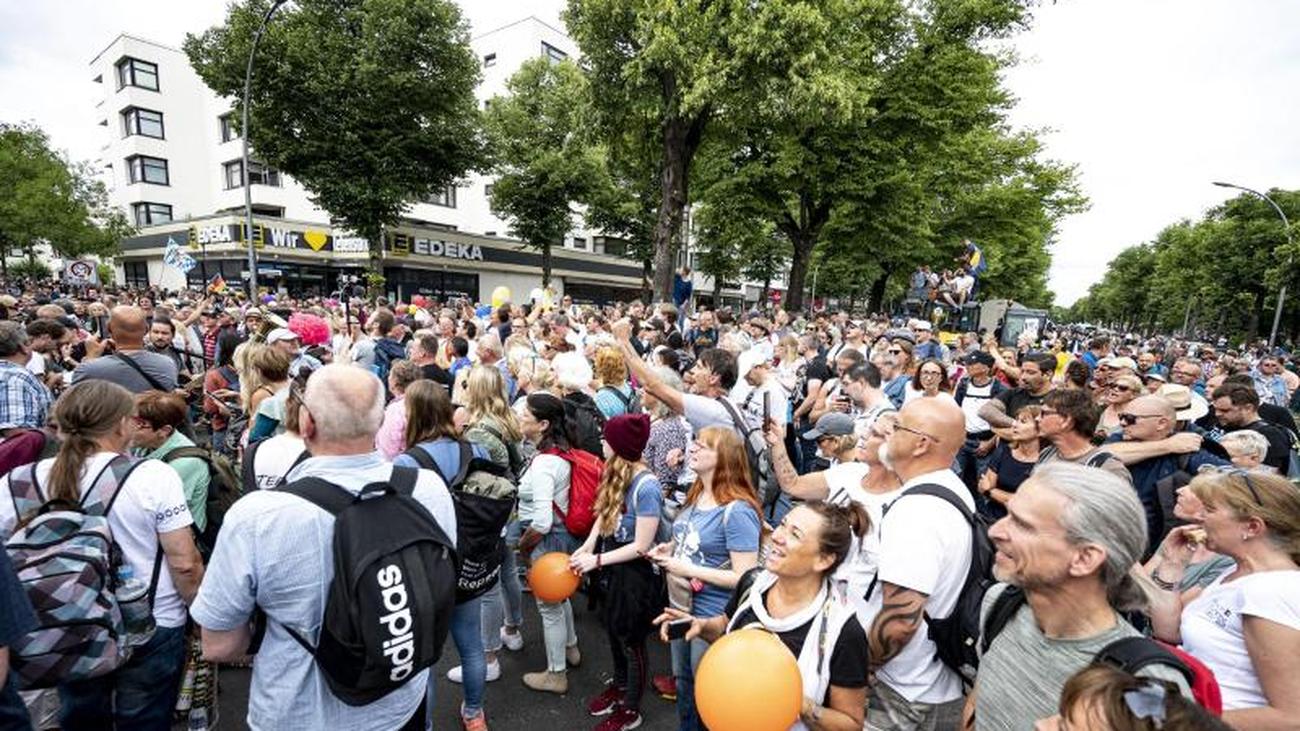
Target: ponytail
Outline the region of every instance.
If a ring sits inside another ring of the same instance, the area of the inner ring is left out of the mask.
[[[828,574],[836,570],[848,556],[854,537],[863,538],[870,528],[871,522],[866,510],[858,503],[850,501],[842,505],[819,500],[802,503],[802,507],[806,508],[823,518],[819,549],[822,553],[834,556],[835,560],[827,571]]]
[[[49,501],[61,501],[77,504],[81,499],[80,481],[81,473],[87,460],[100,449],[100,440],[114,431],[122,420],[134,412],[134,400],[129,391],[113,383],[97,379],[91,379],[70,387],[55,403],[54,418],[63,441],[53,463],[46,488]]]

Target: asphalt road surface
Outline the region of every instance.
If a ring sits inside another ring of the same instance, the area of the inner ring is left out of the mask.
[[[596,612],[586,611],[586,597],[579,595],[573,599],[582,660],[581,667],[569,670],[569,692],[562,696],[531,691],[521,683],[522,673],[544,669],[545,665],[540,620],[532,595],[524,593],[524,648],[519,652],[501,653],[502,677],[486,686],[485,704],[490,731],[562,731],[592,729],[601,719],[586,714],[586,702],[603,689],[603,684],[613,673],[605,632]],[[226,730],[246,728],[246,715],[251,669],[221,668],[219,680],[219,714],[215,728]],[[449,635],[437,671],[435,730],[454,731],[461,728],[459,720],[460,687],[446,679],[446,670],[460,662]],[[655,731],[668,731],[676,728],[675,705],[647,689],[642,704],[643,722],[640,728]],[[667,647],[655,637],[648,641],[651,670],[653,674],[667,674],[670,670]],[[177,724],[176,729],[185,729],[185,724]]]

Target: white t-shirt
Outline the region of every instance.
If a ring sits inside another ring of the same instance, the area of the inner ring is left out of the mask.
[[[287,432],[283,432],[256,445],[253,457],[253,470],[255,486],[245,486],[257,489],[268,489],[276,487],[307,449],[301,436]]]
[[[1224,584],[1228,571],[1213,582],[1193,601],[1184,608],[1181,617],[1182,648],[1202,661],[1213,671],[1221,690],[1224,710],[1234,710],[1268,705],[1247,649],[1244,635],[1243,616],[1252,616],[1278,623],[1292,629],[1300,629],[1300,570],[1256,572]]]
[[[186,502],[181,478],[171,466],[158,460],[144,460],[128,476],[108,514],[109,527],[135,577],[147,582],[151,577],[159,549],[158,534],[187,528],[193,521]],[[160,568],[153,612],[157,625],[169,628],[184,626],[186,619],[186,608],[176,589],[164,558]],[[9,478],[0,478],[0,536],[7,540],[15,530],[18,517],[9,490]],[[90,457],[83,467],[80,483],[82,497],[115,455],[108,452],[99,452]],[[54,461],[52,457],[36,464],[36,481],[42,495],[47,495],[48,477]]]
[[[714,398],[688,393],[683,393],[684,416],[696,433],[709,426],[718,426],[735,427],[735,422],[729,410]],[[742,417],[749,420],[751,415],[733,402],[733,404]],[[750,428],[758,428],[758,419],[754,418],[749,424]],[[761,399],[758,405],[761,412]]]
[[[30,354],[30,358],[26,366],[27,370],[34,375],[40,376],[44,374],[46,370],[46,358],[40,353],[33,350]]]
[[[787,393],[776,377],[772,376],[763,384],[750,390],[739,402],[742,409],[742,413],[750,424],[762,423],[764,394],[769,394],[770,418],[780,425],[788,424],[789,406],[789,401]]]
[[[863,539],[853,538],[848,556],[835,573],[835,578],[847,582],[851,596],[864,597],[876,575],[879,564],[879,528],[884,496],[869,493],[860,486],[870,467],[863,462],[841,462],[831,466],[822,473],[828,488],[827,502],[842,505],[850,501],[862,505],[870,517],[871,527]]]
[[[912,388],[910,383],[904,390],[904,405],[913,401],[924,397],[924,391]],[[937,400],[949,402],[956,406],[955,398],[949,393],[940,390],[933,398]]]
[[[973,513],[975,508],[970,492],[951,468],[914,477],[906,482],[880,522],[880,581],[928,594],[925,610],[927,615],[941,618],[949,617],[955,606],[971,562],[971,528],[961,513],[939,498],[924,495],[901,499],[909,488],[926,483],[937,484],[952,490]],[[928,628],[924,621],[902,651],[879,670],[878,677],[909,701],[931,704],[953,701],[963,696],[960,677],[937,660],[935,643],[928,639]],[[883,590],[878,586],[868,601],[868,610],[873,616],[879,612]]]

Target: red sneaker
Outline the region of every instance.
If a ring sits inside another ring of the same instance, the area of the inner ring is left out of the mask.
[[[595,716],[601,716],[609,714],[614,711],[616,705],[623,700],[625,694],[624,690],[617,688],[614,684],[610,683],[603,692],[588,703],[587,709],[590,715]]]
[[[619,705],[608,718],[597,725],[595,731],[628,731],[638,728],[642,722],[642,717],[640,713]]]
[[[652,677],[651,684],[658,695],[666,700],[675,701],[677,697],[676,683],[675,676],[670,675],[657,675]]]

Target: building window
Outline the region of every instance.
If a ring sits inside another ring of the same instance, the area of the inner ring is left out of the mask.
[[[448,185],[442,190],[434,193],[424,202],[434,205],[451,208],[457,208],[456,193],[456,187],[453,185]]]
[[[250,161],[249,178],[252,185],[263,185],[275,187],[281,187],[281,182],[279,171],[268,167],[257,161]],[[244,181],[242,160],[235,160],[223,164],[225,189],[243,188]]]
[[[496,64],[497,57],[495,53],[488,53],[483,58],[483,67],[490,67]]]
[[[586,238],[580,237],[573,237],[573,248],[582,250],[586,250],[588,247]]]
[[[128,107],[121,112],[125,136],[139,135],[159,139],[164,139],[163,113],[135,107]]]
[[[162,185],[169,185],[169,173],[167,160],[153,157],[139,155],[126,158],[130,183],[146,183]]]
[[[125,284],[130,287],[135,287],[144,288],[149,286],[147,261],[130,261],[123,263],[123,269]]]
[[[173,218],[171,205],[148,202],[141,202],[131,204],[136,227],[141,227],[171,222]]]
[[[220,138],[223,143],[239,138],[239,134],[233,123],[234,113],[232,112],[219,116],[219,126]]]
[[[484,185],[484,196],[489,199],[492,197],[494,189],[494,184],[489,183]]]
[[[562,62],[568,58],[568,54],[545,42],[542,42],[541,54],[552,62]]]
[[[156,64],[129,57],[125,57],[116,64],[118,80],[118,88],[122,90],[126,85],[155,91],[159,90],[158,68]]]
[[[615,256],[625,256],[627,251],[627,242],[618,237],[594,237],[593,242],[595,246],[594,251]]]

